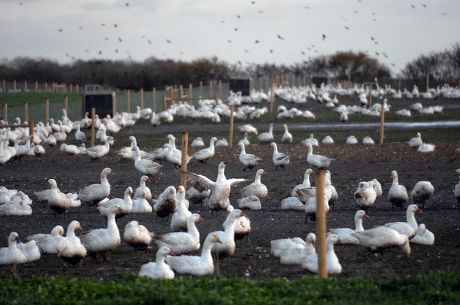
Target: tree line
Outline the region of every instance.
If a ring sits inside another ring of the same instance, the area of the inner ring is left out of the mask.
[[[309,59],[301,63],[291,65],[261,64],[247,64],[244,68],[241,64],[230,64],[216,57],[206,58],[201,58],[188,62],[169,59],[164,60],[151,57],[141,62],[122,60],[77,60],[73,62],[62,64],[52,60],[41,58],[18,57],[13,59],[4,59],[0,61],[0,79],[34,82],[50,82],[80,84],[100,84],[107,87],[123,89],[142,89],[149,90],[154,87],[160,88],[170,84],[183,85],[205,83],[210,80],[218,80],[227,81],[230,77],[244,73],[254,78],[269,77],[273,79],[278,75],[289,74],[299,77],[308,77],[316,75],[326,76],[339,80],[349,80],[358,83],[377,80],[385,84],[395,77],[388,66],[376,59],[363,52],[345,51],[340,51],[330,55],[320,55]],[[399,76],[412,84],[416,84],[423,88],[428,74],[432,86],[446,84],[457,85],[460,78],[460,46],[458,43],[443,51],[423,54],[406,64]]]

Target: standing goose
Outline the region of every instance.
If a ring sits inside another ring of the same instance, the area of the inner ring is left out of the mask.
[[[374,185],[372,181],[368,182],[360,182],[357,189],[354,194],[354,199],[357,206],[361,209],[366,210],[373,206],[377,196],[377,194],[374,188]]]
[[[65,235],[66,241],[66,245],[62,251],[60,256],[63,260],[72,264],[76,264],[81,261],[81,259],[85,257],[87,253],[86,249],[81,242],[80,238],[75,235],[75,230],[82,230],[81,226],[79,222],[75,220],[68,224],[66,236]]]
[[[256,171],[255,180],[250,184],[242,189],[241,192],[242,197],[248,197],[252,195],[256,196],[260,199],[264,199],[268,194],[268,190],[266,186],[261,182],[261,176],[265,174],[268,174],[262,169],[260,169]]]
[[[177,203],[176,198],[176,188],[173,186],[168,186],[157,198],[152,200],[154,204],[153,209],[156,213],[156,215],[162,218],[164,218],[175,212]]]
[[[113,198],[109,200],[103,200],[98,204],[97,208],[102,216],[108,217],[112,212],[113,214],[114,207],[118,207],[117,212],[115,212],[116,216],[120,217],[130,213],[133,207],[133,202],[131,196],[133,192],[132,187],[127,187],[124,193],[124,198]]]
[[[11,270],[14,275],[17,276],[16,269],[16,264],[23,264],[27,262],[27,259],[24,254],[17,246],[17,242],[20,238],[16,232],[10,232],[8,239],[8,247],[4,247],[0,248],[0,265],[10,265]]]
[[[305,170],[303,182],[302,183],[295,186],[291,191],[291,196],[294,197],[298,197],[297,190],[300,189],[310,188],[311,187],[310,180],[310,176],[313,171],[313,170],[309,168]]]
[[[147,200],[151,200],[152,199],[152,195],[150,189],[146,184],[146,183],[149,179],[149,177],[145,175],[143,175],[140,179],[140,183],[139,187],[137,187],[134,193],[134,198],[139,198],[143,197]]]
[[[421,210],[416,204],[413,204],[409,205],[406,211],[406,222],[393,222],[385,224],[385,228],[386,227],[393,229],[399,233],[405,235],[410,239],[415,236],[418,226],[417,222],[415,218],[415,213],[421,212]]]
[[[189,256],[185,255],[179,256],[166,256],[166,262],[172,269],[178,273],[183,274],[187,274],[199,276],[209,275],[214,273],[214,263],[212,257],[211,251],[214,243],[220,243],[220,240],[218,236],[214,234],[208,234],[204,242],[202,249],[201,256]]]
[[[172,254],[171,250],[168,246],[163,246],[158,249],[156,256],[156,262],[150,262],[146,264],[142,265],[138,276],[145,276],[154,279],[168,280],[173,279],[175,275],[174,272],[168,264],[166,264],[165,259],[166,256]]]
[[[75,133],[75,138],[77,141],[84,142],[86,141],[86,137],[85,133],[80,130],[80,123],[77,123],[77,129]]]
[[[185,196],[185,189],[181,184],[177,190],[176,199],[177,205],[176,210],[172,216],[171,221],[170,227],[172,231],[178,231],[187,230],[187,220],[192,213],[188,209],[189,204]]]
[[[423,209],[424,208],[426,201],[431,197],[434,192],[434,188],[430,181],[418,181],[413,188],[411,192],[411,197],[414,202],[418,205],[421,205]]]
[[[205,148],[200,150],[196,152],[192,155],[192,158],[196,159],[198,162],[202,163],[206,163],[207,160],[211,158],[215,155],[215,147],[214,145],[217,140],[217,138],[216,137],[212,137],[210,140],[210,143],[208,148]]]
[[[126,224],[124,231],[123,238],[127,243],[136,249],[140,249],[145,250],[150,244],[155,233],[150,232],[145,226],[139,224],[139,221],[134,220]]]
[[[413,148],[417,148],[422,144],[421,133],[419,132],[417,132],[416,137],[411,138],[408,142],[407,142],[409,146]]]
[[[278,152],[277,144],[274,142],[272,142],[271,145],[273,148],[272,160],[274,165],[275,165],[275,171],[278,167],[279,166],[284,169],[284,166],[289,164],[289,156],[284,153],[280,152]]]
[[[247,168],[252,169],[253,167],[258,165],[258,162],[262,160],[262,159],[258,157],[253,154],[250,154],[246,153],[245,149],[245,145],[243,143],[239,143],[240,151],[239,159],[240,161],[244,166],[243,170],[244,172]]]
[[[401,234],[394,230],[390,228],[383,226],[379,226],[369,229],[365,230],[361,232],[354,232],[353,235],[359,240],[359,244],[369,249],[373,252],[380,252],[387,248],[399,247],[407,257],[410,256],[411,251],[408,238],[406,235]]]
[[[390,188],[388,195],[389,200],[392,204],[392,208],[397,207],[398,207],[402,208],[404,204],[408,201],[409,198],[406,187],[404,185],[400,185],[398,181],[398,175],[397,171],[393,170],[391,173],[391,176],[393,180],[392,185]]]
[[[234,254],[236,246],[235,243],[235,223],[238,218],[244,215],[242,211],[238,209],[235,209],[229,213],[224,223],[225,223],[224,231],[215,231],[209,234],[216,234],[221,242],[218,243],[214,243],[212,249],[212,250],[218,257],[231,256]]]
[[[341,244],[348,244],[357,245],[359,244],[359,240],[352,234],[355,232],[363,232],[364,230],[362,223],[363,222],[363,218],[367,218],[368,217],[367,213],[363,210],[358,210],[355,214],[354,219],[355,225],[355,229],[347,228],[342,228],[330,229],[329,231],[334,234],[337,234],[340,240]]]
[[[334,159],[331,159],[325,156],[313,154],[313,150],[312,145],[313,144],[307,143],[308,151],[307,160],[309,164],[317,168],[324,169],[329,167],[331,162]]]
[[[334,250],[334,244],[338,243],[340,242],[339,237],[335,234],[328,234],[326,241],[327,252],[326,253],[326,268],[328,274],[340,274],[342,270],[342,267]],[[302,263],[302,267],[313,273],[319,273],[318,266],[318,256],[316,255],[306,256],[306,260]]]
[[[230,205],[229,198],[230,193],[232,185],[246,181],[246,179],[238,178],[227,179],[225,175],[225,162],[220,162],[218,166],[218,174],[215,182],[211,180],[205,176],[196,174],[191,175],[190,178],[191,182],[206,184],[207,188],[211,189],[211,196],[207,199],[206,204],[210,209],[226,209]]]
[[[135,168],[144,175],[147,175],[152,176],[157,173],[162,166],[156,162],[148,159],[141,159],[139,148],[136,145],[132,150]]]
[[[289,132],[287,124],[283,124],[284,130],[284,132],[281,138],[281,142],[286,144],[291,143],[292,143],[293,139],[293,137],[291,133]]]
[[[113,172],[110,168],[104,168],[101,173],[100,178],[100,184],[92,184],[83,188],[79,191],[78,196],[81,201],[89,203],[99,202],[105,198],[109,196],[111,187],[108,181],[107,176]]]
[[[274,138],[273,133],[273,123],[270,123],[269,127],[269,131],[267,132],[262,133],[258,135],[259,142],[261,143],[265,143],[272,142]]]

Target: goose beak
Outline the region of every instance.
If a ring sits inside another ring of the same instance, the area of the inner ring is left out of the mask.
[[[57,254],[56,252],[57,257],[60,257],[62,253],[61,252],[60,250],[57,250]]]
[[[198,220],[198,221],[202,222],[200,221],[204,221],[204,218],[200,216]]]
[[[364,218],[368,219],[369,217],[368,213],[366,211],[363,217]]]
[[[418,206],[415,212],[417,213],[421,213],[424,211],[420,208]]]

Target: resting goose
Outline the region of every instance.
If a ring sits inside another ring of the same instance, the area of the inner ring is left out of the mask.
[[[65,235],[66,241],[66,245],[60,254],[60,257],[65,261],[70,263],[75,264],[81,261],[81,259],[85,257],[87,253],[86,249],[81,242],[79,237],[75,235],[75,230],[79,229],[80,230],[82,229],[80,223],[74,219],[68,226],[66,236]]]
[[[383,226],[379,226],[369,229],[365,230],[361,232],[354,232],[353,235],[359,240],[359,244],[369,249],[373,252],[380,252],[387,248],[399,247],[407,257],[410,256],[411,251],[408,238],[406,235],[401,234],[394,230],[390,228]]]
[[[316,213],[317,203],[316,190],[315,188],[314,196],[310,197],[306,202],[305,207],[305,217],[306,222],[309,219],[313,221],[317,220],[316,219]],[[324,179],[324,209],[326,213],[329,211],[329,203],[328,203],[332,195],[331,186],[330,172],[328,170],[325,172]]]
[[[207,206],[211,209],[226,209],[230,205],[229,198],[230,193],[232,185],[246,181],[246,179],[238,178],[227,179],[225,175],[225,162],[220,162],[218,166],[218,174],[215,182],[211,180],[205,176],[196,174],[190,175],[190,182],[195,183],[201,183],[205,185],[209,189],[211,189],[211,195],[205,202]]]
[[[426,153],[433,152],[435,150],[435,146],[434,144],[422,143],[419,147],[418,145],[417,151],[422,153]]]
[[[197,250],[200,248],[200,234],[197,228],[195,223],[204,220],[200,215],[195,213],[190,215],[187,219],[187,232],[173,232],[164,234],[156,237],[155,243],[159,246],[165,245],[171,248],[172,252],[176,255],[179,255]]]
[[[198,189],[193,186],[192,186],[187,189],[186,196],[188,198],[189,202],[191,202],[195,204],[201,204],[202,206],[204,198],[209,198],[210,194],[211,194],[211,190],[207,188],[200,188]]]
[[[192,141],[191,146],[192,147],[204,147],[205,145],[203,139],[201,137],[197,137]]]
[[[251,224],[250,220],[247,216],[243,214],[243,215],[239,217],[234,221],[235,225],[234,231],[236,240],[237,239],[241,239],[245,237],[247,237],[249,243],[249,235],[251,231]],[[234,208],[231,204],[227,208],[227,213],[229,213],[233,212]],[[225,229],[229,222],[226,218],[223,224],[223,228]]]
[[[332,137],[328,135],[327,135],[323,138],[322,143],[322,144],[331,145],[329,144],[334,144],[334,141]]]
[[[251,196],[244,197],[242,198],[237,200],[239,208],[242,209],[246,209],[244,208],[255,210],[261,210],[261,203],[259,197],[258,197],[254,195],[249,195]]]
[[[348,136],[346,140],[346,144],[358,144],[358,141],[356,137],[352,135]]]
[[[163,246],[158,249],[156,256],[156,262],[150,262],[146,264],[142,265],[138,276],[144,276],[149,277],[153,279],[168,280],[173,279],[175,275],[173,270],[171,268],[165,261],[165,257],[172,254],[171,250],[168,246]]]
[[[312,169],[308,168],[307,170],[306,168],[304,175],[304,179],[302,183],[295,186],[291,191],[291,196],[294,197],[298,197],[297,190],[311,187],[310,180],[310,176],[313,171]]]
[[[246,125],[239,126],[239,130],[242,132],[250,134],[251,133],[255,134],[256,136],[258,133],[258,132],[256,128],[250,124],[244,124]]]
[[[393,222],[385,224],[384,226],[393,229],[399,233],[405,235],[410,239],[415,236],[418,226],[417,222],[415,218],[415,213],[421,212],[421,210],[417,205],[413,204],[409,205],[406,211],[406,222]]]
[[[363,232],[364,230],[362,223],[363,222],[363,218],[367,218],[368,217],[367,213],[363,210],[358,210],[355,214],[354,219],[355,225],[355,229],[347,228],[342,228],[330,229],[329,231],[334,234],[335,234],[339,237],[341,244],[348,244],[357,245],[359,244],[359,240],[352,234],[355,232]]]
[[[250,184],[242,189],[241,192],[242,197],[248,197],[252,195],[259,197],[259,199],[264,199],[268,194],[268,190],[266,186],[261,182],[261,176],[265,174],[268,174],[262,169],[260,169],[256,171],[255,180]]]
[[[375,178],[372,180],[368,182],[372,182],[374,190],[375,190],[376,194],[377,197],[381,196],[383,194],[382,189],[380,182],[376,179]]]
[[[188,210],[189,204],[187,199],[185,199],[185,188],[181,185],[177,188],[176,199],[176,210],[172,216],[171,221],[170,227],[172,231],[183,231],[187,230],[187,219],[192,213]]]
[[[104,143],[104,145],[98,145],[91,147],[86,148],[86,154],[92,159],[98,159],[104,156],[109,152],[110,148],[110,140],[111,139],[107,138]]]
[[[362,141],[362,144],[368,145],[372,145],[375,144],[374,140],[370,137],[369,136],[365,136]]]
[[[325,156],[314,154],[313,153],[313,149],[311,143],[307,143],[308,150],[307,161],[310,165],[321,169],[327,168],[331,165],[330,164],[333,159],[331,159]]]
[[[16,264],[23,264],[27,262],[27,259],[23,252],[17,247],[17,242],[20,238],[16,232],[10,232],[8,239],[8,247],[4,247],[0,248],[0,265],[10,265],[11,270],[14,275],[17,276],[16,269]]]
[[[313,134],[310,134],[309,137],[302,141],[302,143],[308,146],[308,144],[311,144],[313,146],[319,146],[319,142],[318,141],[314,136]]]
[[[84,202],[91,203],[98,202],[109,196],[111,188],[109,183],[107,179],[107,176],[112,173],[111,168],[104,168],[101,173],[100,178],[101,184],[92,184],[83,188],[79,191],[78,196],[80,200]]]
[[[139,148],[136,145],[132,150],[132,152],[134,163],[135,168],[144,175],[148,175],[152,176],[157,173],[162,166],[156,162],[148,159],[141,159]]]
[[[64,236],[64,228],[59,225],[52,229],[50,234],[44,234],[40,233],[31,235],[25,238],[27,241],[34,240],[36,241],[41,253],[48,254],[56,254],[60,255],[60,254],[67,245],[67,241]]]
[[[54,212],[58,213],[62,213],[66,211],[71,207],[77,207],[81,206],[81,202],[77,199],[78,195],[74,193],[70,193],[66,194],[63,193],[58,189],[56,181],[53,179],[49,179],[48,182],[51,188],[47,198],[48,205]]]
[[[245,171],[247,168],[252,169],[253,167],[258,165],[258,162],[262,160],[262,159],[258,157],[253,154],[250,154],[246,153],[244,144],[243,143],[239,143],[238,145],[240,148],[240,153],[239,158],[240,162],[244,165],[243,171]]]
[[[305,240],[299,237],[288,238],[272,240],[270,241],[271,249],[271,254],[277,257],[282,257],[283,251],[291,249],[305,249],[308,243],[312,246],[316,241],[316,235],[313,233],[309,233],[305,239]],[[311,255],[316,252],[313,246],[312,250],[309,246],[308,251]]]
[[[215,144],[215,147],[228,147],[229,145],[228,140],[225,138],[220,138],[222,139],[218,139]]]
[[[273,148],[272,160],[274,165],[275,165],[275,171],[278,167],[279,166],[284,169],[284,166],[289,164],[289,157],[287,154],[280,152],[278,152],[278,148],[276,143],[272,141],[271,145]]]
[[[412,243],[424,245],[433,245],[435,240],[434,234],[426,228],[425,224],[421,224],[420,223],[417,229],[416,234],[410,241]]]
[[[62,143],[60,147],[60,150],[65,153],[72,155],[79,155],[81,152],[79,148],[75,145],[65,144],[67,143]]]
[[[244,133],[244,138],[240,140],[239,140],[238,144],[241,143],[242,143],[246,146],[250,145],[250,141],[248,139],[248,133]]]
[[[192,158],[196,159],[198,162],[202,163],[206,163],[207,160],[211,158],[215,155],[215,146],[214,146],[217,139],[216,137],[212,137],[210,140],[210,143],[208,148],[205,148],[196,152],[192,155]]]
[[[202,276],[214,273],[214,264],[211,253],[212,248],[214,243],[219,243],[220,241],[219,237],[214,234],[209,234],[206,238],[203,245],[202,249],[201,256],[166,256],[166,262],[172,269],[178,273],[183,274],[189,274],[198,276]]]
[[[416,137],[411,138],[408,142],[407,142],[409,146],[413,148],[417,148],[422,144],[421,133],[419,132],[417,132]]]
[[[155,234],[151,232],[144,226],[139,224],[139,221],[133,220],[126,224],[124,231],[123,238],[127,243],[136,249],[143,249],[141,250],[147,249],[151,242],[154,235]]]
[[[460,180],[459,178],[459,182],[455,185],[453,192],[454,192],[454,195],[457,200],[457,206],[460,206]],[[458,169],[457,168],[456,173],[459,177],[460,178],[460,169]]]
[[[397,207],[398,207],[402,208],[404,204],[408,201],[409,198],[406,187],[404,185],[400,185],[398,181],[398,175],[397,171],[393,170],[391,173],[391,176],[393,180],[392,185],[388,193],[388,198],[389,200],[392,204],[392,208]]]
[[[143,197],[144,198],[147,200],[151,200],[152,199],[152,195],[150,189],[146,184],[146,183],[149,179],[149,177],[145,175],[143,175],[140,179],[140,183],[139,187],[137,187],[134,193],[134,198],[139,198]]]
[[[214,234],[219,237],[220,243],[214,243],[212,247],[212,252],[218,256],[216,257],[232,256],[234,253],[236,247],[234,235],[235,223],[239,217],[244,216],[243,212],[238,209],[234,209],[233,211],[229,212],[225,221],[224,231],[215,231],[209,234]]]
[[[115,217],[117,213],[121,213],[121,209],[116,206],[112,206],[110,211],[107,217],[107,227],[105,228],[94,229],[85,234],[80,237],[82,243],[88,252],[98,253],[99,252],[106,252],[112,250],[116,248],[120,245],[121,239],[119,230],[116,221]]]
[[[377,195],[376,190],[375,192],[373,181],[368,181],[370,182],[360,182],[357,189],[354,194],[354,199],[357,206],[361,209],[366,210],[370,208],[370,207],[374,205]]]
[[[424,207],[426,202],[432,195],[434,191],[434,188],[430,181],[418,181],[413,188],[411,192],[411,197],[414,202],[418,205],[422,205],[422,209]]]
[[[132,208],[130,212],[131,213],[152,213],[153,209],[149,202],[148,201],[144,191],[140,197],[132,199]]]
[[[32,262],[40,259],[41,257],[40,250],[35,240],[31,240],[31,241],[24,243],[21,242],[17,244],[18,249],[20,249],[23,253],[27,260],[27,262]]]
[[[342,267],[334,250],[334,244],[340,243],[339,237],[335,234],[328,234],[326,241],[327,252],[326,253],[326,266],[328,274],[340,274],[342,270]],[[302,262],[302,267],[313,273],[319,273],[318,266],[318,255],[311,255],[306,257],[306,260]]]
[[[258,135],[259,142],[261,143],[265,143],[272,142],[274,138],[273,133],[273,123],[270,123],[269,127],[269,131],[267,132],[262,133]]]
[[[316,235],[313,233],[309,233],[306,238],[304,243],[296,243],[296,246],[281,250],[281,252],[279,256],[281,264],[301,264],[310,256],[316,255],[316,251],[315,247],[316,243]]]
[[[281,209],[284,210],[291,209],[296,210],[300,210],[304,211],[305,210],[305,206],[304,205],[298,197],[291,196],[291,197],[284,198],[281,202]]]
[[[156,198],[158,199],[151,199],[154,204],[153,209],[156,213],[156,215],[162,218],[164,218],[175,212],[176,208],[176,188],[173,186],[169,186]]]
[[[127,187],[124,193],[124,198],[113,198],[109,200],[103,200],[99,202],[97,208],[102,216],[108,216],[114,212],[114,207],[119,207],[115,213],[117,217],[120,217],[129,213],[130,213],[133,207],[133,202],[131,196],[133,192],[132,187]]]
[[[284,144],[292,143],[293,139],[293,137],[291,133],[289,132],[287,124],[283,124],[284,130],[284,132],[281,138],[281,143],[286,143]]]

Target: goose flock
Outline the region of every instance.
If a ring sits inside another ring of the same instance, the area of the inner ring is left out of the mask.
[[[277,142],[287,144],[294,142],[287,124],[283,124],[284,133],[277,139],[274,134],[275,126],[271,122],[267,132],[259,133],[255,127],[249,124],[238,126],[244,136],[238,144],[239,154],[232,162],[219,162],[215,180],[199,173],[187,172],[189,187],[168,185],[158,196],[153,196],[147,182],[166,174],[164,161],[180,167],[182,160],[182,151],[176,147],[176,139],[171,133],[167,137],[167,143],[152,151],[142,151],[134,136],[129,137],[131,145],[115,152],[141,178],[124,185],[123,198],[113,197],[111,182],[112,168],[106,167],[100,173],[100,177],[89,177],[83,188],[64,193],[59,188],[57,179],[47,178],[48,188],[33,193],[33,200],[45,203],[56,217],[85,205],[105,218],[106,226],[81,233],[80,221],[72,220],[68,225],[66,234],[63,226],[56,225],[47,229],[47,233],[35,233],[24,237],[27,243],[19,243],[19,233],[11,232],[7,238],[8,246],[0,248],[0,265],[9,265],[13,273],[17,274],[16,266],[40,259],[43,254],[57,255],[67,263],[80,264],[88,255],[101,256],[118,248],[124,242],[137,249],[151,249],[154,243],[158,248],[154,262],[148,262],[140,267],[139,275],[160,279],[173,279],[175,274],[206,275],[214,273],[216,262],[239,251],[235,239],[244,236],[257,229],[242,209],[263,210],[272,190],[261,181],[266,174],[281,171],[285,173],[291,165],[289,154],[279,151]],[[141,118],[147,118],[156,126],[164,122],[172,122],[175,116],[209,118],[217,123],[221,115],[228,115],[228,106],[220,101],[202,100],[197,109],[187,104],[180,103],[158,114],[146,112],[123,113],[96,120],[98,139],[102,144],[86,148],[84,131],[92,124],[87,115],[81,120],[72,123],[64,110],[62,119],[57,122],[37,123],[34,136],[25,128],[0,129],[0,164],[12,162],[20,156],[38,156],[44,153],[41,149],[60,143],[61,154],[82,155],[101,163],[111,154],[116,134],[122,129],[133,125]],[[343,245],[363,246],[371,251],[380,251],[392,247],[400,248],[405,256],[411,255],[410,243],[434,245],[434,234],[422,223],[418,224],[415,215],[433,198],[434,188],[429,180],[418,181],[410,191],[400,184],[397,171],[389,172],[387,198],[393,209],[403,208],[407,205],[405,221],[385,223],[366,230],[363,221],[376,206],[376,199],[383,195],[381,182],[371,176],[359,182],[355,193],[351,191],[354,203],[359,210],[354,214],[354,228],[331,228],[327,238],[327,271],[331,274],[342,273],[342,266],[334,248]],[[321,170],[325,171],[324,202],[326,213],[333,213],[333,205],[340,198],[332,182],[334,159],[313,152],[314,147],[335,144],[331,136],[325,136],[321,142],[310,133],[300,146],[304,153],[303,179],[293,183],[285,191],[291,195],[280,202],[280,210],[301,210],[308,221],[316,221],[317,191],[310,183],[310,176]],[[281,264],[294,264],[313,273],[318,273],[318,258],[315,248],[316,237],[311,231],[304,240],[298,237],[275,239],[270,242],[272,255],[280,259]],[[24,215],[32,217],[32,200],[22,191],[1,186],[0,191],[0,216]],[[301,91],[288,93],[293,88],[277,87],[274,92],[278,97],[299,104],[303,97],[339,107],[337,97],[348,93],[324,87],[306,94]],[[198,150],[190,156],[185,157],[186,162],[197,163],[196,172],[205,164],[219,161],[216,152],[221,147],[228,145],[225,139],[211,137],[207,148],[203,139],[197,136],[190,145]],[[170,232],[157,235],[137,220],[130,221],[120,233],[119,218],[128,215],[151,214],[168,221]],[[208,232],[204,237],[197,224],[204,219],[195,209],[198,203],[210,210],[223,210],[228,214],[222,223],[223,230]],[[261,166],[266,156],[259,156],[255,145],[268,143],[273,150],[271,156],[272,171]],[[255,178],[227,178],[225,172],[227,165],[236,168],[242,173],[248,170]],[[421,152],[428,152],[421,139],[421,133],[407,143]],[[254,112],[248,105],[243,105],[234,113],[245,117]],[[236,188],[239,195],[238,208],[234,208],[231,199],[232,188]],[[454,188],[454,195],[460,206],[460,181]],[[66,142],[71,131],[75,131],[73,141],[81,142],[78,146]],[[375,144],[371,137],[364,137],[362,144]],[[349,136],[346,143],[358,144],[356,137]],[[280,108],[278,114],[297,113],[294,111]],[[357,113],[348,107],[339,113]],[[383,101],[385,110],[391,110],[388,101]],[[251,144],[250,135],[257,139],[258,144]],[[233,105],[239,105],[238,98],[234,97]],[[355,89],[351,94],[357,94],[361,90]],[[386,95],[389,88],[381,89]],[[378,111],[376,107],[367,111]],[[334,99],[328,96],[334,92]],[[460,176],[460,168],[456,173]]]

